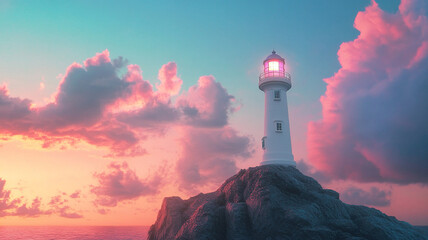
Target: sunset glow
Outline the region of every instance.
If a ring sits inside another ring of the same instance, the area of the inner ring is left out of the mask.
[[[214,191],[228,178],[243,169],[258,166],[263,157],[262,140],[264,133],[265,95],[259,88],[259,77],[285,77],[293,76],[291,89],[278,93],[277,99],[287,103],[292,150],[298,170],[318,180],[324,187],[336,190],[344,202],[372,207],[415,225],[428,225],[428,128],[426,122],[428,115],[428,7],[425,0],[375,0],[318,2],[306,1],[285,1],[240,3],[232,1],[208,2],[194,2],[168,1],[164,3],[132,1],[5,1],[0,4],[0,27],[3,37],[0,44],[0,225],[123,226],[148,226],[154,223],[164,197],[179,196],[184,199],[200,193]],[[284,58],[272,58],[264,61],[273,49]],[[288,126],[281,122],[280,127],[288,131]]]

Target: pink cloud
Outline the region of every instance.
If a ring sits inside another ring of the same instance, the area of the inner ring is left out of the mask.
[[[69,201],[66,199],[64,199],[59,195],[52,197],[48,204],[47,203],[48,207],[43,208],[41,198],[37,197],[32,200],[31,204],[21,203],[23,198],[24,197],[16,198],[11,198],[11,191],[4,188],[6,181],[0,178],[0,217],[10,216],[27,217],[38,217],[42,215],[49,215],[56,214],[61,217],[70,218],[81,218],[84,216],[73,211],[70,207],[65,205]]]
[[[76,212],[72,212],[74,211],[68,206],[58,207],[59,215],[60,217],[67,218],[75,219],[79,218],[83,218],[83,215],[80,214]]]
[[[93,57],[88,59],[84,62],[84,66],[87,68],[93,66],[99,66],[108,63],[112,62],[111,61],[109,55],[110,54],[108,50],[106,49],[101,53],[97,53],[96,56]]]
[[[428,168],[426,142],[428,142],[428,128],[424,119],[428,119],[428,82],[426,76],[428,76],[428,52],[425,45],[428,40],[428,20],[423,9],[426,5],[423,1],[405,0],[400,5],[398,12],[393,14],[382,11],[375,2],[357,15],[354,26],[361,33],[356,40],[342,44],[337,55],[342,68],[331,77],[325,80],[327,84],[325,95],[321,97],[323,116],[321,120],[310,123],[308,127],[308,150],[310,163],[316,170],[333,179],[350,179],[363,182],[370,181],[407,183],[428,182],[426,172]]]
[[[56,206],[56,205],[65,203],[66,202],[62,199],[61,195],[56,195],[58,196],[51,197],[51,199],[49,203],[48,204],[52,206]]]
[[[177,95],[180,90],[183,81],[177,76],[177,67],[176,63],[172,62],[169,62],[161,67],[160,71],[159,69],[158,77],[161,82],[161,83],[157,85],[157,89],[162,93],[166,93],[170,95]]]
[[[5,188],[6,180],[0,178],[0,217],[4,217],[5,216],[10,215],[10,213],[9,211],[16,208],[20,202],[20,199],[11,199],[10,195],[11,193],[11,191],[9,190],[5,190]]]
[[[340,193],[341,200],[349,204],[358,205],[380,206],[385,207],[391,204],[390,196],[391,198],[391,191],[382,190],[376,187],[372,187],[367,191],[363,189],[351,186],[346,189]]]
[[[97,146],[110,148],[111,152],[105,156],[114,157],[121,157],[142,155],[147,153],[141,143],[151,135],[165,132],[170,128],[188,125],[203,127],[222,127],[227,125],[229,115],[233,110],[232,103],[233,97],[211,76],[204,76],[200,78],[197,85],[193,86],[185,93],[179,96],[176,102],[172,101],[171,96],[178,93],[183,82],[177,75],[177,66],[173,61],[163,65],[159,72],[160,83],[157,87],[159,91],[154,91],[152,85],[147,81],[143,79],[142,72],[138,65],[128,65],[126,73],[122,76],[119,75],[120,69],[126,65],[126,61],[121,57],[111,60],[109,56],[109,52],[106,50],[86,60],[83,65],[76,63],[71,64],[67,69],[61,80],[52,102],[40,107],[32,107],[31,100],[9,97],[6,86],[0,87],[0,135],[20,135],[42,141],[42,147],[47,148],[57,145],[72,146],[81,141]]]
[[[117,119],[122,122],[130,126],[135,127],[143,128],[146,130],[162,131],[164,129],[171,126],[171,124],[178,125],[181,112],[173,106],[170,101],[164,102],[156,97],[154,97],[149,101],[148,101],[144,107],[139,109],[121,113],[117,115]]]
[[[186,190],[194,190],[199,186],[203,186],[209,184],[219,184],[227,178],[236,173],[238,169],[235,162],[240,158],[243,159],[248,158],[252,153],[249,137],[239,135],[237,131],[229,127],[205,129],[189,127],[182,130],[185,132],[180,142],[182,146],[182,152],[181,157],[177,163],[176,168],[181,187]]]
[[[161,172],[151,178],[146,180],[142,180],[136,175],[135,171],[131,170],[125,161],[121,164],[113,162],[108,165],[108,169],[106,171],[99,173],[95,173],[94,176],[98,181],[98,185],[91,187],[91,192],[97,196],[97,198],[94,204],[109,207],[114,207],[119,202],[126,200],[136,199],[143,196],[156,194],[162,184]]]
[[[117,108],[121,109],[128,110],[127,108],[134,109],[139,108],[152,99],[154,94],[152,85],[147,81],[143,80],[142,72],[139,66],[134,64],[127,65],[127,72],[123,79],[130,84],[130,89],[125,93],[125,97],[122,99],[118,99],[115,105],[113,105],[113,111],[117,109]]]
[[[67,205],[65,204],[70,201],[67,200],[69,199],[64,199],[61,195],[57,195],[57,196],[52,197],[50,202],[47,204],[52,208],[48,211],[53,214],[54,213],[61,217],[74,219],[75,218],[83,218],[83,215],[80,214],[76,212]],[[69,196],[71,199],[76,198],[78,198],[78,194],[80,194],[80,191],[77,191]],[[68,194],[63,193],[64,197]]]
[[[228,121],[228,115],[232,110],[232,102],[233,96],[229,95],[227,91],[220,83],[216,82],[213,76],[203,76],[199,78],[197,85],[190,87],[190,89],[178,99],[177,104],[179,108],[183,111],[185,123],[193,126],[214,127],[221,127],[226,125]]]
[[[111,211],[109,209],[101,208],[97,210],[98,213],[102,215],[105,215],[109,213],[107,212]]]
[[[30,100],[10,97],[6,86],[0,86],[0,125],[1,133],[13,135],[19,133],[23,131],[27,131],[31,125],[31,109],[30,111],[31,102]]]
[[[31,217],[37,217],[41,215],[48,215],[52,214],[52,211],[48,210],[43,210],[39,207],[41,207],[41,199],[39,198],[34,198],[31,205],[27,207],[27,204],[23,204],[15,209],[15,211],[12,215],[11,213],[12,216]]]
[[[107,107],[112,104],[118,99],[124,96],[129,89],[131,84],[118,76],[116,67],[109,61],[107,62],[98,60],[104,54],[109,54],[105,50],[102,54],[98,54],[92,59],[87,59],[85,63],[86,69],[76,63],[69,67],[55,95],[55,101],[36,110],[40,121],[40,128],[47,130],[70,127],[87,127],[97,123],[102,119]],[[97,65],[88,65],[88,62],[97,62]],[[104,57],[109,60],[108,56]]]
[[[75,191],[74,193],[70,194],[70,198],[80,198],[81,191],[79,190]]]
[[[68,67],[54,96],[55,101],[37,108],[30,108],[31,104],[30,100],[9,97],[6,87],[0,88],[0,103],[1,121],[0,133],[11,135],[22,135],[43,141],[43,148],[62,142],[73,144],[78,140],[83,140],[93,145],[109,147],[112,151],[111,156],[133,156],[145,154],[145,150],[138,144],[143,137],[128,125],[116,120],[116,115],[111,112],[112,107],[120,102],[128,103],[136,100],[150,100],[152,96],[152,88],[150,84],[142,79],[139,67],[135,65],[128,66],[128,72],[122,77],[118,76],[118,66],[122,66],[124,61],[121,59],[111,62],[107,50],[85,61],[85,66],[75,63]]]
[[[55,101],[37,108],[30,108],[32,101],[9,97],[5,87],[0,88],[0,111],[8,118],[1,119],[0,133],[12,135],[22,135],[43,141],[46,148],[54,144],[64,142],[73,143],[81,139],[98,146],[109,146],[114,155],[124,155],[128,152],[137,153],[145,153],[138,145],[139,139],[136,133],[127,126],[117,121],[108,112],[108,108],[118,100],[128,95],[136,83],[127,81],[117,75],[118,68],[110,61],[107,50],[84,62],[86,68],[76,63],[69,66],[55,94]]]
[[[250,139],[228,126],[229,115],[236,110],[233,105],[234,97],[212,76],[201,76],[196,84],[172,101],[171,96],[179,92],[183,81],[177,75],[177,65],[172,62],[163,65],[159,72],[159,83],[155,92],[151,83],[143,79],[142,72],[138,65],[128,65],[124,76],[119,76],[120,68],[126,65],[126,60],[120,58],[111,60],[107,50],[85,61],[83,65],[74,63],[68,67],[59,85],[52,102],[40,107],[31,108],[31,100],[13,98],[8,95],[6,87],[0,88],[0,124],[0,133],[8,135],[20,135],[42,141],[45,149],[57,144],[74,145],[81,141],[97,146],[110,148],[110,153],[105,156],[114,157],[140,156],[147,153],[142,143],[149,140],[151,135],[162,136],[169,128],[174,128],[183,134],[181,139],[182,155],[178,162],[177,173],[183,186],[203,186],[212,181],[222,181],[227,176],[236,172],[236,158],[244,159],[251,155]],[[133,171],[125,164],[111,164],[107,171],[96,174],[99,185],[92,187],[92,192],[97,195],[96,203],[101,206],[116,206],[118,202],[156,193],[161,183],[159,176],[144,180],[139,179]],[[55,212],[61,214],[60,207],[55,207]]]

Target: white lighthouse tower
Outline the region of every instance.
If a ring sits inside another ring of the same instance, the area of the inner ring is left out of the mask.
[[[265,107],[264,130],[264,136],[262,139],[262,147],[264,151],[263,158],[261,165],[276,164],[296,166],[292,152],[291,143],[289,121],[287,101],[287,97],[286,93],[291,87],[291,77],[289,73],[285,72],[285,60],[274,51],[263,61],[264,71],[259,78],[259,87],[265,94]]]

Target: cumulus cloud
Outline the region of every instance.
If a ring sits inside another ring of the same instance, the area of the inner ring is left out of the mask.
[[[10,97],[6,85],[2,85],[0,88],[0,129],[3,134],[17,134],[23,131],[27,131],[30,125],[31,121],[31,111],[30,109],[31,101],[27,99],[23,99]]]
[[[73,126],[74,125],[85,127],[91,126],[99,121],[102,117],[107,106],[112,104],[128,90],[130,83],[118,77],[117,72],[118,69],[110,62],[108,50],[98,54],[96,56],[85,61],[85,67],[75,63],[68,68],[56,94],[54,102],[38,109],[38,113],[40,117],[40,127],[57,129],[61,127]]]
[[[83,218],[83,215],[79,214],[80,213],[75,212],[68,206],[63,206],[58,208],[59,216],[65,218],[77,219],[78,218]]]
[[[57,196],[52,197],[49,203],[48,204],[50,207],[50,213],[56,213],[58,216],[66,218],[83,218],[82,214],[78,213],[70,207],[71,206],[66,205],[69,201],[70,200],[64,198],[60,195],[55,195]],[[80,191],[77,191],[70,195],[71,199],[79,197]],[[68,194],[63,193],[64,197]]]
[[[10,97],[5,86],[0,88],[0,133],[11,135],[21,135],[44,141],[43,147],[48,147],[52,144],[65,141],[72,143],[77,139],[81,139],[91,144],[110,147],[113,152],[124,155],[126,151],[135,152],[132,148],[138,148],[139,137],[126,125],[115,120],[107,111],[111,105],[115,104],[120,99],[125,99],[134,89],[134,85],[139,86],[140,82],[133,82],[141,79],[129,79],[129,74],[122,78],[118,76],[118,68],[111,61],[107,50],[85,61],[83,66],[76,63],[69,66],[61,81],[53,101],[44,106],[31,108],[31,100]]]
[[[6,180],[0,179],[0,217],[10,216],[27,217],[38,217],[42,215],[49,215],[56,214],[61,217],[70,218],[82,218],[82,215],[74,211],[69,206],[65,205],[68,201],[67,199],[64,199],[59,195],[52,197],[47,206],[43,207],[41,198],[37,197],[32,200],[31,204],[23,203],[23,197],[17,198],[11,198],[11,190],[5,190]]]
[[[322,183],[327,183],[331,182],[331,178],[323,173],[319,171],[307,163],[305,160],[301,159],[297,161],[296,162],[296,167],[304,174],[308,176],[310,176],[314,178],[318,181]]]
[[[171,96],[178,94],[183,81],[177,76],[177,65],[173,61],[162,66],[158,76],[160,83],[156,84],[157,91],[154,90],[152,84],[144,79],[140,67],[134,64],[127,65],[125,73],[121,76],[122,69],[128,62],[121,57],[111,60],[108,49],[86,60],[82,64],[72,63],[61,77],[61,81],[52,101],[43,106],[34,107],[29,99],[16,98],[9,96],[6,86],[0,87],[0,135],[19,135],[42,141],[42,147],[47,148],[58,144],[69,145],[74,145],[80,141],[84,141],[95,146],[106,147],[112,150],[106,156],[112,157],[139,156],[147,153],[142,144],[152,134],[160,135],[172,127],[180,128],[184,125],[213,128],[220,128],[227,125],[229,115],[233,110],[232,102],[234,98],[211,76],[201,76],[196,86],[191,87],[183,94],[176,97],[177,101],[173,101]]]
[[[47,204],[53,206],[59,205],[65,203],[65,200],[62,199],[61,195],[57,195],[53,197],[52,196],[50,202]]]
[[[41,215],[48,215],[52,214],[52,211],[48,210],[42,210],[41,207],[41,200],[40,198],[36,198],[32,201],[31,205],[27,206],[27,204],[23,204],[15,209],[15,212],[11,214],[12,216],[31,217],[37,217]]]
[[[127,72],[123,79],[130,84],[131,88],[127,89],[124,99],[117,99],[116,104],[112,107],[122,109],[128,110],[126,109],[132,109],[139,108],[142,106],[154,96],[153,88],[151,84],[143,79],[142,72],[139,66],[134,64],[127,65]]]
[[[117,203],[122,201],[136,199],[142,196],[152,195],[157,193],[162,183],[161,173],[156,174],[152,178],[145,180],[140,179],[137,175],[135,171],[131,170],[125,161],[121,164],[113,162],[108,165],[106,172],[96,173],[94,175],[98,182],[98,185],[92,186],[91,191],[97,198],[94,204],[107,207],[113,207],[117,205]]]
[[[236,158],[248,158],[251,152],[248,137],[240,135],[237,131],[228,126],[229,115],[234,111],[234,97],[212,76],[201,76],[196,84],[179,95],[183,81],[178,77],[176,63],[170,62],[162,66],[158,75],[160,83],[156,84],[156,91],[151,83],[143,79],[142,71],[138,65],[129,64],[121,57],[111,60],[108,49],[86,60],[82,64],[72,63],[61,77],[61,81],[52,101],[43,106],[34,106],[30,100],[12,97],[8,94],[6,86],[0,87],[0,135],[19,135],[42,141],[42,147],[47,148],[57,144],[74,145],[81,141],[97,146],[110,148],[109,157],[133,157],[145,154],[144,141],[148,141],[152,135],[158,137],[171,128],[182,134],[178,143],[182,148],[182,153],[176,170],[183,185],[203,185],[212,180],[220,180],[236,171]],[[142,181],[126,164],[110,164],[108,171],[96,174],[99,184],[91,190],[98,196],[97,201],[100,206],[115,206],[120,201],[154,193],[160,183],[159,177]]]
[[[321,100],[323,111],[323,118],[308,125],[308,151],[311,165],[324,174],[334,179],[350,179],[363,182],[369,182],[424,183],[428,183],[428,157],[428,126],[426,122],[428,115],[428,35],[428,19],[426,15],[426,2],[414,0],[403,0],[399,7],[399,11],[393,14],[382,11],[375,2],[357,15],[354,26],[361,33],[356,40],[342,44],[338,52],[338,58],[342,68],[330,78],[326,79],[327,89]]]
[[[376,187],[371,187],[368,191],[352,186],[343,191],[340,195],[341,200],[349,204],[359,205],[380,206],[378,207],[390,206],[390,200],[391,192],[389,191],[381,190]]]
[[[97,210],[98,213],[102,215],[105,215],[109,213],[110,209],[102,208],[101,208]]]
[[[197,85],[190,87],[187,93],[181,96],[178,101],[178,105],[184,114],[185,120],[188,124],[193,126],[214,127],[221,127],[227,124],[228,120],[228,113],[231,111],[233,96],[229,95],[226,89],[222,87],[220,83],[216,82],[213,76],[203,76],[199,78]]]
[[[166,102],[158,101],[157,102],[156,97],[147,103],[145,107],[140,109],[121,113],[117,117],[118,120],[130,126],[135,127],[140,127],[146,130],[155,130],[160,131],[164,129],[168,123],[177,123],[180,116],[180,112],[176,108],[172,106],[170,101]]]
[[[159,69],[158,77],[161,82],[161,83],[157,85],[157,89],[162,93],[166,93],[170,95],[174,95],[178,94],[182,84],[182,80],[177,76],[177,66],[175,62],[169,62],[161,67],[160,71]]]
[[[12,199],[10,195],[11,193],[11,191],[9,190],[5,190],[5,188],[6,180],[0,178],[0,217],[4,217],[5,216],[10,215],[10,210],[15,209],[18,205],[20,203],[20,199]]]
[[[180,142],[182,146],[182,155],[177,163],[176,168],[182,189],[191,190],[198,186],[202,186],[209,183],[213,184],[217,184],[236,173],[237,169],[236,162],[237,158],[247,158],[252,154],[249,137],[239,135],[235,130],[229,127],[209,129],[203,129],[188,127]]]
[[[75,191],[74,193],[70,194],[70,198],[80,198],[81,191],[79,190]]]

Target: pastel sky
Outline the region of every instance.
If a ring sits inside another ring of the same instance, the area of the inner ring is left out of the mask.
[[[316,178],[324,187],[336,189],[344,202],[370,206],[416,225],[428,225],[428,94],[428,5],[425,0],[289,1],[241,1],[0,1],[0,225],[149,225],[153,223],[164,197],[176,195],[186,198],[202,192],[212,191],[240,169],[258,165],[262,155],[260,139],[263,135],[264,95],[258,88],[258,77],[262,69],[262,61],[274,48],[286,61],[286,69],[292,76],[293,87],[288,93],[288,97],[293,153],[301,171]]]

